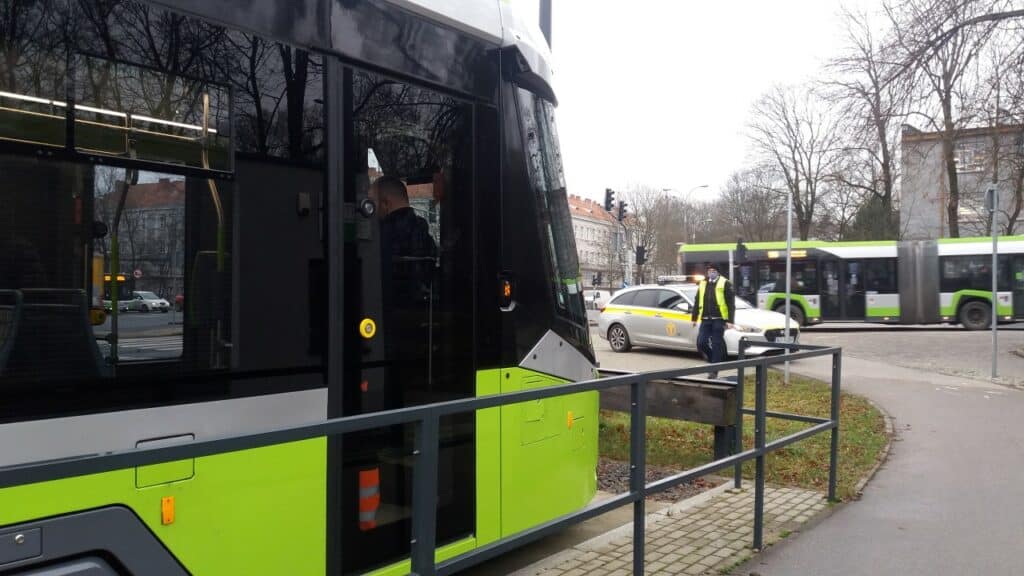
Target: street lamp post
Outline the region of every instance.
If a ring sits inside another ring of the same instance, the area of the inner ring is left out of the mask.
[[[787,344],[791,342],[791,284],[792,262],[792,226],[793,194],[791,188],[787,196],[787,237],[786,260],[786,284],[785,307],[785,320],[784,337]],[[784,383],[788,385],[789,381],[790,366],[787,359],[784,371]],[[788,348],[784,352],[787,356],[790,352]]]

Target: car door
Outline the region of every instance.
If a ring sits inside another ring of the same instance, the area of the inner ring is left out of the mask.
[[[634,343],[652,346],[665,346],[658,335],[663,329],[660,315],[661,311],[657,307],[659,289],[642,289],[637,292],[630,311],[628,330],[629,330],[631,339]]]
[[[697,350],[696,342],[697,338],[698,327],[693,326],[691,318],[693,307],[695,304],[695,296],[683,291],[682,297],[674,306],[676,313],[682,315],[682,320],[677,322],[677,329],[679,334],[678,347],[685,350]]]
[[[654,324],[652,338],[661,346],[674,349],[685,349],[686,326],[689,322],[689,313],[676,309],[676,304],[682,301],[682,296],[674,290],[668,289],[659,289],[657,293],[657,311],[654,315]]]

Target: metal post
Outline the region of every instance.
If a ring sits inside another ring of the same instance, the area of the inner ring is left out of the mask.
[[[542,33],[549,47],[551,47],[552,37],[552,8],[551,4],[552,0],[540,0],[539,11],[540,9],[539,23]]]
[[[743,427],[744,387],[745,369],[741,367],[737,369],[737,384],[736,388],[737,398],[734,449],[734,454],[743,451]],[[734,488],[739,490],[742,486],[742,463],[737,463],[734,467]],[[746,360],[745,352],[748,341],[744,338],[740,339],[738,353],[738,361]]]
[[[729,249],[729,254],[728,271],[727,278],[731,283],[733,280],[733,275],[734,261],[733,250]]]
[[[439,417],[435,412],[416,425],[413,476],[413,498],[411,552],[411,572],[419,576],[431,576],[435,575],[436,517],[437,479],[439,444]]]
[[[990,210],[992,245],[992,261],[991,265],[992,279],[992,292],[991,301],[992,305],[991,324],[992,347],[991,368],[991,378],[994,379],[998,377],[997,363],[998,345],[998,286],[997,282],[998,258],[998,243],[997,226],[998,204],[998,189],[994,183],[990,188],[991,201]]]
[[[785,325],[784,332],[786,344],[791,342],[791,284],[792,262],[792,227],[793,193],[790,188],[787,198],[787,237],[786,260],[786,270]],[[785,363],[784,374],[784,383],[788,385],[790,380],[790,365],[788,359]],[[783,353],[788,357],[789,353],[788,347]]]
[[[631,383],[631,425],[630,448],[630,493],[640,494],[634,503],[633,526],[633,576],[644,576],[645,522],[645,490],[646,478],[645,459],[646,411],[645,380]]]
[[[832,354],[832,371],[830,416],[834,424],[830,434],[830,459],[828,491],[828,500],[835,502],[836,496],[839,434],[840,400],[841,364],[841,354],[837,352]]]
[[[767,372],[767,361],[756,366],[756,376],[757,382],[755,398],[755,449],[759,452],[756,457],[755,484],[755,498],[753,548],[761,551],[763,543],[763,516],[764,506],[765,476],[766,412]]]

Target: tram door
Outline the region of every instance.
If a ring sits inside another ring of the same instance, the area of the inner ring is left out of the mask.
[[[823,259],[820,264],[822,273],[821,278],[821,308],[822,318],[826,320],[840,319],[843,315],[842,310],[842,302],[840,288],[840,264],[838,260],[832,259]]]
[[[346,204],[354,207],[345,234],[345,306],[346,336],[342,410],[347,416],[474,396],[475,389],[474,350],[474,209],[472,179],[472,107],[448,96],[372,74],[354,70],[344,78],[352,105],[345,169]],[[412,477],[415,462],[413,426],[405,425],[345,435],[341,441],[342,478],[341,565],[344,574],[367,572],[408,558],[411,535]],[[475,418],[470,412],[441,420],[437,505],[437,541],[439,546],[472,535],[475,515]]]
[[[866,313],[864,273],[864,263],[859,260],[849,260],[842,263],[844,271],[840,288],[843,302],[843,319],[863,319]]]
[[[1014,312],[1014,316],[1018,318],[1024,318],[1024,255],[1018,255],[1013,257],[1013,261],[1011,271],[1012,293]]]

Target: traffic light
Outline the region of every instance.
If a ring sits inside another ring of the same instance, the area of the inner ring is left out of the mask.
[[[641,265],[645,264],[646,260],[646,248],[642,245],[636,247],[636,264]]]
[[[618,204],[618,213],[617,217],[620,222],[624,220],[627,210],[627,203],[623,201]]]
[[[606,211],[611,212],[614,204],[614,196],[615,194],[613,190],[607,187],[605,191],[604,208]]]

